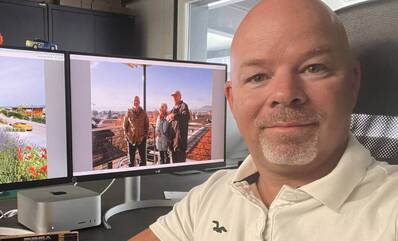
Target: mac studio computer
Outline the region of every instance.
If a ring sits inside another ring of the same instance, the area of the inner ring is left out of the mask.
[[[140,189],[151,188],[140,183],[139,175],[154,174],[187,170],[194,170],[225,165],[225,140],[226,102],[223,92],[227,71],[226,65],[205,63],[146,59],[139,59],[71,53],[69,56],[70,60],[73,160],[73,176],[78,181],[133,176],[125,179],[125,203],[108,210],[103,219],[105,226],[109,227],[107,220],[113,215],[130,209],[158,206],[171,206],[175,202],[168,200],[140,201]],[[182,150],[186,159],[173,154],[168,147],[160,147],[156,145],[157,137],[156,125],[161,103],[167,104],[167,121],[179,137],[175,139],[170,139],[169,143],[174,150]],[[175,104],[172,95],[180,92],[182,99],[188,106],[190,119],[188,123],[179,123],[168,118]],[[130,120],[129,116],[135,115],[132,109],[137,96],[149,122],[147,130],[137,129],[142,127],[133,128],[134,117]],[[129,145],[126,133],[140,140]],[[145,140],[141,142],[144,131],[147,135]],[[180,131],[188,124],[188,131]],[[159,148],[163,148],[162,159]],[[185,139],[186,145],[180,143]],[[133,147],[137,150],[132,154]]]
[[[0,48],[0,188],[2,192],[10,190],[58,184],[70,182],[72,173],[71,166],[71,156],[69,131],[68,96],[67,60],[65,54],[61,52],[52,52],[7,48]],[[82,213],[78,206],[62,201],[70,198],[71,194],[76,196],[76,189],[66,186],[61,188],[53,186],[19,191],[17,195],[18,213],[18,221],[35,232],[46,232],[52,230],[65,230],[80,227],[73,224],[65,225],[72,218],[80,217],[67,214]],[[13,234],[19,234],[22,232],[5,228],[0,228],[0,235]],[[83,196],[96,196],[93,192],[87,191]]]

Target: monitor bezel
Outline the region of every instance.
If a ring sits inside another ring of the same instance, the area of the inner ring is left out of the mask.
[[[67,52],[58,50],[35,49],[26,47],[17,47],[13,46],[3,45],[0,49],[19,50],[23,51],[27,51],[47,53],[56,53],[64,55],[64,66],[65,74],[64,72],[65,80],[65,98],[66,134],[66,140],[67,172],[67,176],[63,177],[47,179],[31,181],[27,181],[12,183],[6,183],[0,184],[0,191],[5,191],[38,187],[45,186],[57,185],[62,184],[71,183],[72,179],[73,168],[72,151],[72,145],[71,114],[71,98],[69,68],[69,60]]]
[[[120,172],[102,173],[75,176],[72,169],[72,182],[91,181],[96,180],[117,178],[148,175],[160,174],[177,172],[186,171],[198,170],[198,171],[210,168],[226,167],[226,134],[227,112],[227,100],[224,95],[224,148],[223,153],[224,157],[222,162],[208,163],[191,165],[183,166],[167,167],[159,168],[153,168],[141,170],[121,170]],[[69,61],[71,61],[70,55],[90,56],[95,57],[116,58],[123,59],[136,60],[151,61],[172,62],[179,63],[196,64],[209,65],[222,66],[224,67],[225,75],[224,83],[226,83],[228,78],[228,71],[227,64],[204,62],[197,61],[175,60],[169,59],[151,58],[136,56],[115,55],[97,54],[69,51],[67,53]],[[71,106],[71,116],[73,110]],[[70,73],[71,69],[69,69],[69,77]]]

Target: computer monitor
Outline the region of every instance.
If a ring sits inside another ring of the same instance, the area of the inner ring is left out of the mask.
[[[66,55],[61,52],[51,52],[9,48],[0,48],[0,191],[37,186],[70,182],[71,178],[71,161],[68,157],[69,150],[68,127],[69,123],[67,114],[68,106],[68,91],[66,64]]]
[[[226,102],[223,91],[227,73],[226,65],[205,63],[147,59],[139,59],[71,53],[70,63],[72,111],[73,175],[76,180],[85,180],[149,174],[206,168],[225,165],[225,138]],[[167,105],[167,111],[159,112],[161,104]],[[179,94],[184,104],[179,101]]]

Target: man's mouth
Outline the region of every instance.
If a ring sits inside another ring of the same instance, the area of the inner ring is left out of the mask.
[[[316,122],[279,122],[266,126],[262,127],[261,129],[266,129],[278,131],[294,131],[303,130],[308,128],[312,128],[318,126],[318,123]]]

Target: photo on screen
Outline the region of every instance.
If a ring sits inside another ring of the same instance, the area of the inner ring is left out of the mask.
[[[71,54],[71,76],[73,148],[74,176],[80,176],[162,168],[203,164],[224,163],[225,134],[225,98],[223,94],[223,89],[227,67],[223,66],[154,60],[130,59],[85,55]]]
[[[91,62],[91,85],[92,143],[93,169],[97,170],[113,168],[121,168],[130,165],[127,161],[128,149],[128,145],[123,127],[125,116],[129,108],[133,105],[134,99],[142,99],[142,95],[143,83],[142,78],[143,68],[139,65],[109,62]]]
[[[8,184],[31,181],[42,180],[67,176],[66,137],[65,95],[64,90],[65,83],[64,60],[63,55],[45,56],[40,57],[38,53],[27,51],[0,49],[0,167],[0,184]],[[49,90],[53,85],[62,85],[53,89]],[[53,112],[56,108],[59,110]]]

